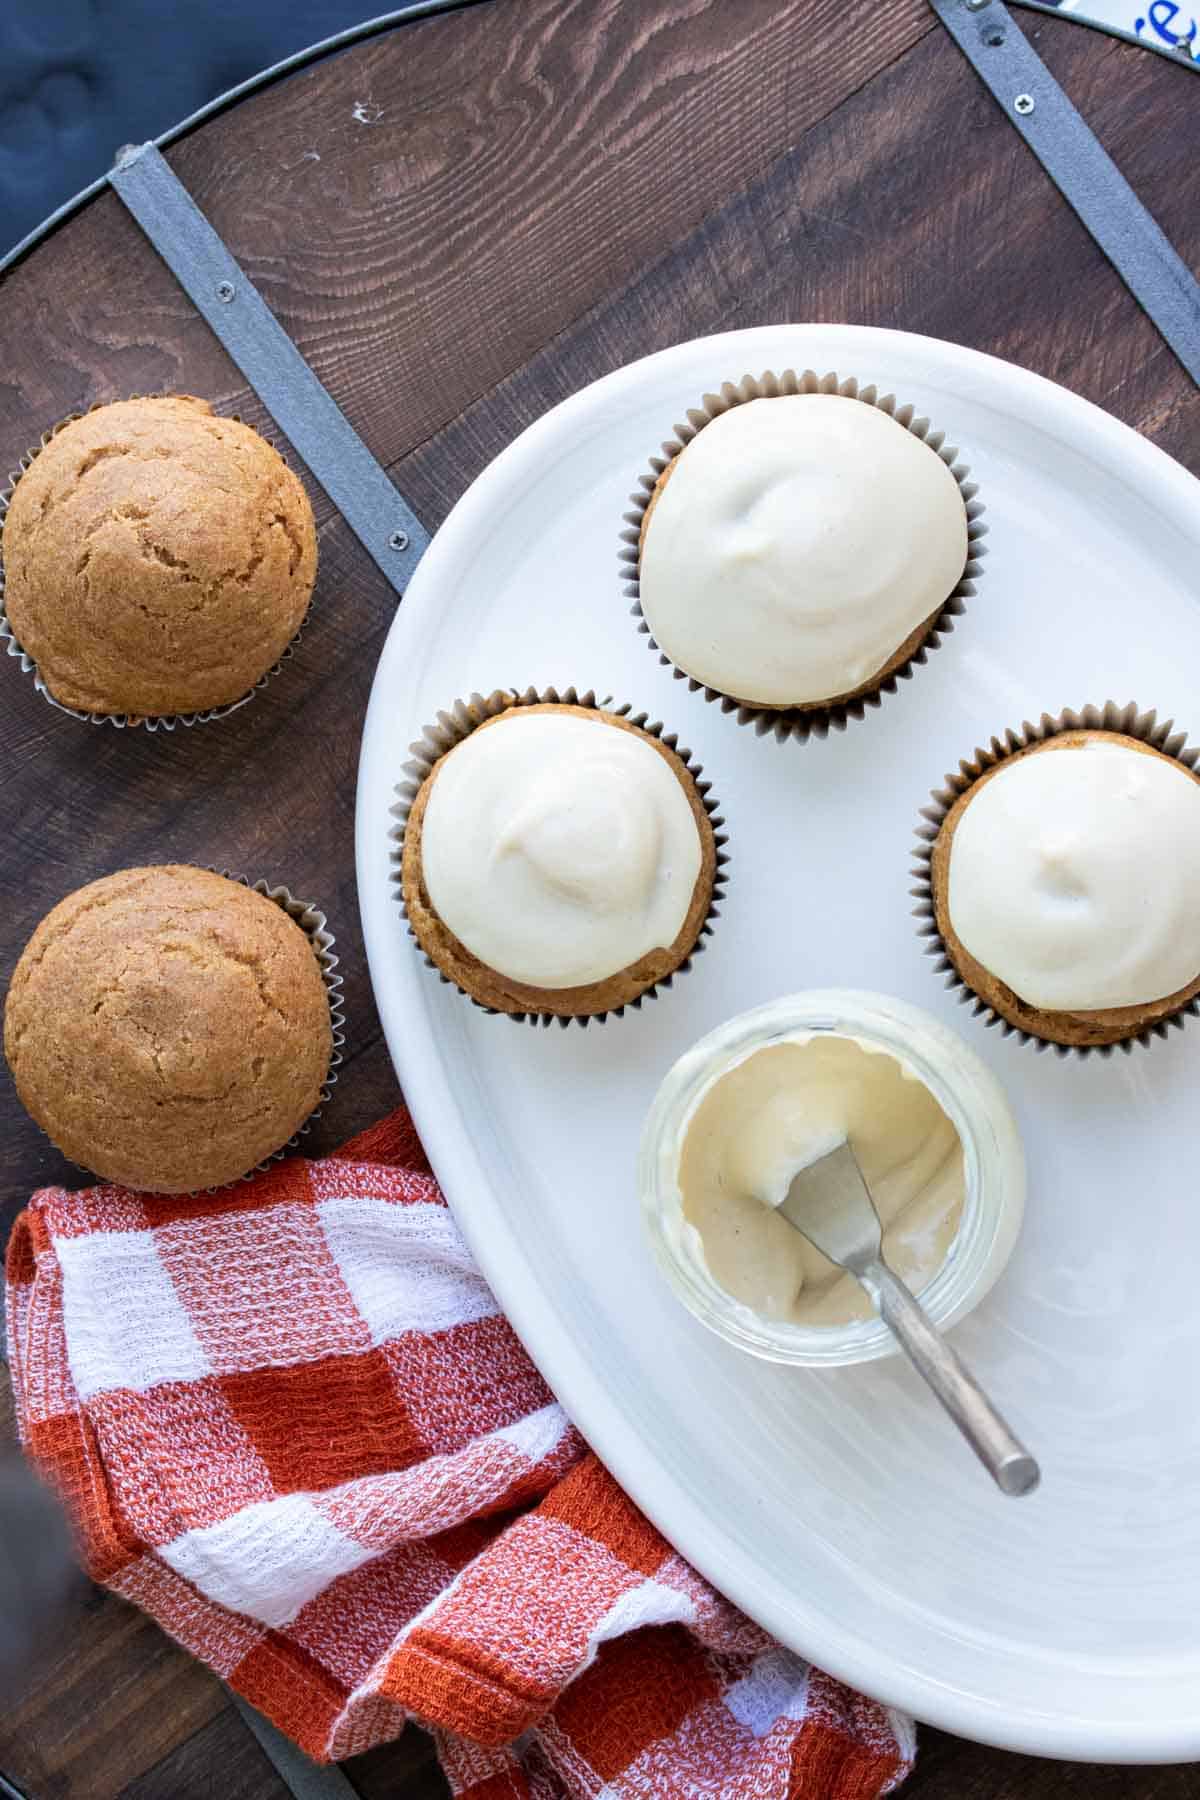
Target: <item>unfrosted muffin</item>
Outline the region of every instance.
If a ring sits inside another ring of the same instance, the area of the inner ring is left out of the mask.
[[[639,527],[638,594],[646,624],[665,657],[694,681],[744,708],[807,711],[828,709],[870,694],[917,653],[964,574],[968,556],[968,518],[961,486],[939,453],[879,406],[840,393],[781,393],[733,404],[708,420],[662,470]]]
[[[34,1119],[67,1156],[100,1176],[134,1189],[177,1193],[217,1187],[242,1176],[285,1144],[318,1104],[332,1051],[330,1004],[313,946],[302,928],[275,902],[234,881],[194,867],[171,865],[124,870],[93,882],[59,902],[35,930],[13,973],[5,1009],[4,1042],[19,1096]]]
[[[208,710],[241,700],[274,665],[298,630],[308,608],[318,563],[315,525],[304,487],[272,446],[245,424],[214,415],[207,402],[187,395],[124,401],[97,408],[56,432],[17,482],[2,533],[6,611],[18,644],[35,661],[49,693],[64,706],[93,714],[157,717]]]
[[[717,845],[708,812],[688,766],[672,748],[625,717],[584,705],[548,702],[515,705],[480,724],[436,761],[413,800],[403,838],[402,883],[405,906],[417,942],[443,974],[482,1006],[508,1014],[588,1018],[629,1004],[681,966],[694,949],[708,916],[717,868]]]
[[[1184,762],[1135,737],[1104,729],[1076,729],[1027,745],[983,772],[961,792],[941,823],[929,857],[935,923],[947,956],[965,986],[1003,1019],[1035,1038],[1074,1048],[1110,1044],[1136,1037],[1184,1007],[1200,990],[1200,779]]]

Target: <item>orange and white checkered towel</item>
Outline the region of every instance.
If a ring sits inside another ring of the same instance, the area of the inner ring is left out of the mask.
[[[912,1724],[848,1690],[771,1641],[677,1557],[587,1450],[512,1334],[460,1237],[404,1111],[330,1159],[286,1161],[234,1190],[195,1199],[138,1196],[112,1187],[41,1191],[17,1222],[7,1260],[9,1349],[22,1438],[32,1458],[68,1501],[92,1576],[143,1608],[317,1759],[344,1758],[396,1734],[414,1716],[433,1729],[453,1791],[470,1800],[592,1800],[709,1795],[725,1800],[870,1800],[897,1787],[912,1764]]]

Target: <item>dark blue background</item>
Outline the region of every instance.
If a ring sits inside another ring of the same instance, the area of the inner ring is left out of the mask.
[[[119,146],[156,137],[212,99],[300,49],[391,9],[395,0],[245,0],[0,0],[0,257],[67,199],[107,171]]]

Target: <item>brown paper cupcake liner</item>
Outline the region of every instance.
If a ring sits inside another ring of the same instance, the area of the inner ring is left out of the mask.
[[[977,747],[971,760],[960,763],[958,772],[946,775],[943,786],[932,791],[930,804],[922,808],[914,859],[912,895],[918,935],[947,987],[989,1027],[998,1027],[1004,1037],[1013,1036],[1040,1052],[1051,1050],[1061,1057],[1108,1057],[1115,1049],[1129,1054],[1136,1046],[1147,1047],[1154,1038],[1164,1039],[1200,1012],[1200,997],[1184,1002],[1176,1011],[1113,1043],[1092,1045],[1062,1044],[1038,1037],[1003,1017],[965,982],[952,961],[937,924],[932,882],[932,852],[943,822],[960,796],[987,772],[1024,749],[1070,731],[1103,730],[1132,737],[1194,769],[1200,757],[1200,746],[1187,748],[1185,732],[1176,730],[1172,720],[1159,722],[1155,711],[1141,712],[1133,702],[1121,706],[1110,700],[1101,707],[1089,704],[1079,711],[1068,709],[1055,716],[1043,713],[1036,725],[1024,720],[1020,730],[1007,729],[1002,737],[993,737],[988,748]]]
[[[876,708],[938,648],[977,591],[987,529],[977,484],[969,480],[969,468],[958,461],[958,449],[945,443],[945,434],[890,394],[880,396],[875,385],[862,386],[856,378],[789,369],[725,382],[718,393],[705,394],[699,406],[688,410],[686,424],[676,424],[660,455],[652,457],[626,512],[619,556],[621,577],[641,634],[677,680],[686,680],[690,692],[702,691],[706,701],[719,703],[723,712],[736,712],[738,725],[752,725],[758,735],[772,734],[779,741],[826,737],[830,730],[844,730],[851,719],[862,720],[868,707]],[[968,551],[963,573],[914,652],[867,693],[825,706],[774,708],[744,702],[698,680],[677,665],[659,647],[641,608],[639,574],[641,524],[663,469],[710,423],[733,407],[756,399],[803,394],[841,395],[880,409],[929,446],[949,468],[962,494],[968,522]]]
[[[559,704],[612,713],[659,740],[681,760],[693,781],[713,829],[716,858],[712,895],[695,944],[678,967],[626,1004],[586,1015],[562,1015],[545,1012],[505,1013],[506,1018],[536,1026],[598,1023],[638,1008],[691,969],[712,931],[724,892],[729,856],[726,847],[728,840],[718,802],[691,751],[681,746],[676,734],[665,732],[662,722],[650,722],[648,713],[635,713],[629,704],[617,706],[597,699],[593,689],[581,694],[575,688],[538,690],[532,687],[521,692],[499,688],[486,697],[476,693],[451,703],[410,747],[412,760],[406,763],[391,815],[397,822],[389,834],[394,847],[391,856],[396,897],[406,920],[409,936],[417,942],[403,899],[402,866],[405,831],[414,800],[427,776],[441,757],[487,720],[514,708],[542,704]],[[497,1013],[457,984],[422,950],[423,959],[444,984],[454,987],[484,1013]]]
[[[290,659],[302,636],[307,617],[274,666],[264,674],[250,691],[233,702],[194,713],[147,716],[126,714],[92,713],[70,707],[56,699],[47,686],[35,660],[22,648],[8,617],[5,602],[5,578],[3,556],[4,525],[16,486],[40,453],[62,429],[113,401],[98,401],[83,410],[70,413],[45,432],[38,443],[25,452],[0,489],[0,641],[7,655],[18,660],[22,672],[33,677],[35,689],[49,705],[70,717],[91,725],[110,725],[120,729],[140,727],[150,732],[175,730],[177,726],[189,727],[226,718],[250,702]],[[164,394],[137,394],[122,396],[123,401],[172,397]],[[284,456],[271,439],[260,433],[269,444]],[[243,422],[236,413],[227,417]]]

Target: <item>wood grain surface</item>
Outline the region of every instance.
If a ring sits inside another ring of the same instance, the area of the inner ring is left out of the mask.
[[[397,29],[277,83],[180,142],[169,158],[363,436],[431,528],[499,449],[558,399],[630,359],[692,335],[780,319],[850,320],[925,331],[1010,358],[1096,400],[1200,473],[1200,396],[921,0],[532,0],[489,3]],[[396,599],[320,490],[309,484],[321,529],[321,568],[312,622],[295,657],[255,702],[221,725],[157,735],[82,726],[47,707],[12,662],[0,666],[0,753],[6,778],[0,977],[6,978],[36,920],[66,892],[103,872],[140,861],[190,860],[282,880],[328,909],[347,977],[349,1065],[311,1142],[328,1149],[392,1105],[397,1092],[371,1000],[357,917],[351,841],[356,761],[366,695]],[[0,1771],[24,1793],[94,1800],[270,1800],[289,1791],[221,1687],[123,1602],[94,1593],[70,1617],[0,1720]],[[195,392],[279,434],[114,197],[101,196],[0,282],[0,467],[7,468],[55,420],[98,399],[165,389]],[[1200,209],[1179,161],[1200,101],[1194,75],[1074,25],[1023,14],[1023,27],[1192,267],[1200,263]],[[1200,1768],[1100,1769],[1005,1755],[925,1729],[912,1800],[1200,1800]],[[0,1090],[0,1209],[5,1227],[36,1184],[79,1179],[25,1118],[7,1081]],[[345,1767],[364,1800],[432,1800],[445,1792],[427,1740],[417,1732]]]

